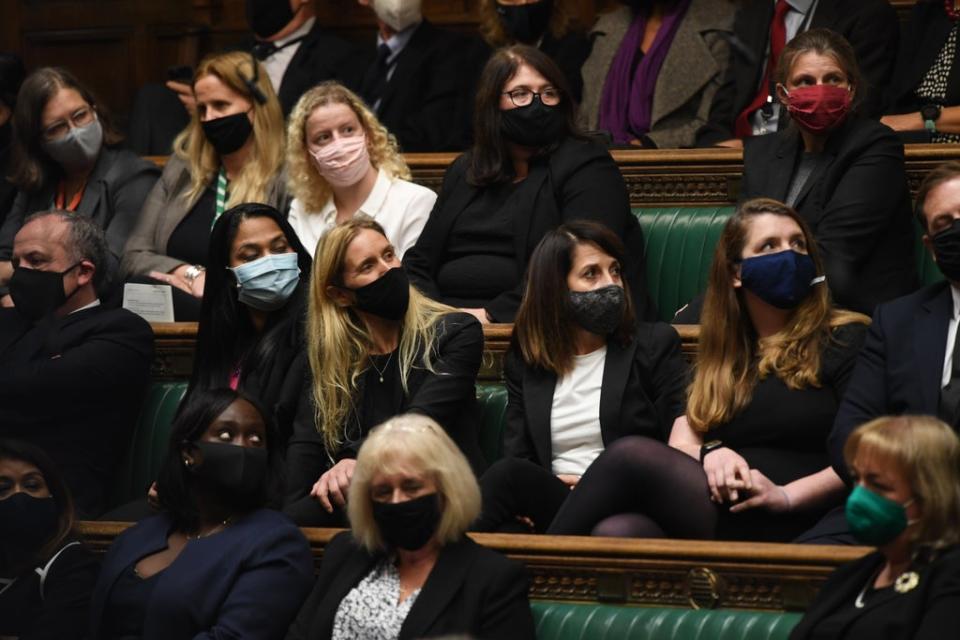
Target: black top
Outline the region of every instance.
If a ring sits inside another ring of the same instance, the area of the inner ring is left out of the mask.
[[[99,569],[99,560],[86,546],[73,544],[65,548],[48,568],[42,587],[40,575],[32,567],[6,588],[0,587],[0,636],[11,636],[29,640],[79,640],[86,636],[90,595],[96,582]]]
[[[583,81],[581,71],[584,63],[591,53],[592,47],[592,41],[583,31],[572,31],[556,39],[548,30],[541,40],[539,49],[553,60],[561,70],[566,78],[576,103],[580,103],[583,96]]]
[[[115,583],[108,597],[105,607],[104,618],[107,622],[106,636],[121,640],[140,638],[143,634],[147,608],[162,571],[147,578],[141,578],[135,569],[135,564],[131,564],[121,574]]]
[[[192,265],[207,265],[209,240],[216,210],[216,195],[214,187],[208,186],[201,195],[193,207],[173,231],[168,241],[166,254],[171,257]]]

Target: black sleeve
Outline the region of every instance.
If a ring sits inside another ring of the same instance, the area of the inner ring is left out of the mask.
[[[331,465],[323,440],[316,427],[315,416],[315,406],[309,376],[303,385],[292,426],[292,430],[286,451],[284,504],[288,506],[299,500],[308,498],[313,485]]]
[[[335,536],[326,546],[321,564],[320,571],[312,591],[305,601],[286,635],[284,640],[307,640],[318,637],[329,637],[329,630],[314,629],[311,624],[315,617],[318,609],[332,581],[334,580],[352,548],[352,539],[349,532],[344,532]]]
[[[34,620],[32,625],[19,636],[20,640],[68,640],[84,638],[89,620],[90,597],[97,580],[100,564],[98,558],[88,549],[81,545],[75,545],[63,551],[51,567],[43,586],[42,612]]]
[[[17,193],[10,210],[7,214],[0,229],[0,261],[10,261],[12,257],[13,243],[16,234],[22,226],[27,213],[26,211],[28,200],[28,193],[22,190]]]
[[[644,361],[642,366],[646,371],[650,381],[651,397],[654,401],[661,420],[664,442],[668,438],[675,419],[685,413],[686,391],[689,380],[689,369],[682,354],[680,338],[675,329],[666,323],[652,323],[649,336],[645,337],[638,349]]]
[[[955,551],[941,560],[942,564],[931,578],[933,582],[929,588],[929,597],[918,628],[912,637],[916,640],[937,640],[951,636],[960,625],[960,555]]]
[[[860,8],[845,35],[855,52],[862,76],[867,85],[862,110],[868,116],[882,116],[882,95],[884,88],[890,84],[895,65],[900,35],[900,27],[896,11],[890,3],[884,0],[873,0],[868,3],[863,0],[855,0],[847,5],[857,4]]]
[[[514,457],[536,461],[535,449],[531,440],[525,414],[523,395],[523,374],[525,366],[521,356],[517,350],[512,349],[504,356],[504,375],[508,398],[506,413],[506,422],[504,436],[504,457]]]
[[[867,336],[868,325],[855,322],[834,328],[831,347],[824,356],[827,361],[822,364],[828,379],[824,381],[830,385],[839,401],[843,398],[851,380],[859,355]]]
[[[529,582],[523,565],[508,560],[492,581],[483,603],[481,615],[482,625],[477,636],[478,638],[504,640],[532,640],[536,637],[533,618],[528,597]]]
[[[720,142],[734,138],[733,126],[737,114],[735,110],[737,101],[735,77],[737,73],[744,73],[737,65],[744,65],[735,49],[731,46],[730,56],[722,82],[715,93],[710,106],[707,122],[697,131],[694,143],[696,147],[708,147],[713,146]]]
[[[105,231],[106,238],[109,249],[119,261],[122,257],[127,240],[135,227],[146,199],[160,175],[160,169],[152,163],[138,158],[134,161],[139,165],[139,169],[125,179],[121,184],[107,185],[112,213],[112,217]],[[122,162],[132,160],[124,153],[116,160]]]

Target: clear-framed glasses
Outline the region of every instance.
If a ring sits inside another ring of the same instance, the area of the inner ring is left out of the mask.
[[[43,129],[42,133],[45,140],[50,141],[54,141],[62,138],[67,135],[70,129],[83,127],[93,122],[96,118],[95,110],[91,107],[84,106],[76,110],[66,119],[62,119],[57,121]]]
[[[561,99],[561,94],[556,88],[547,86],[539,92],[535,92],[527,88],[517,88],[503,93],[509,96],[513,104],[518,107],[528,106],[532,103],[534,96],[538,96],[543,104],[547,106],[554,106],[560,103]]]

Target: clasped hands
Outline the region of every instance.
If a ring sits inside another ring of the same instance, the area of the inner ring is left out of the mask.
[[[778,513],[789,511],[791,507],[790,498],[784,487],[777,485],[756,469],[751,469],[745,459],[734,451],[725,446],[710,452],[704,458],[703,467],[708,483],[712,501],[718,504],[734,503],[730,508],[731,512],[736,513],[759,507]]]

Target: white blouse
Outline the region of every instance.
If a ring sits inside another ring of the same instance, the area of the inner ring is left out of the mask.
[[[404,622],[421,590],[417,589],[401,603],[399,602],[400,592],[400,582],[399,573],[393,561],[389,558],[377,564],[366,577],[343,598],[334,617],[332,640],[396,640]]]
[[[599,418],[601,391],[607,348],[603,347],[591,353],[575,356],[573,369],[557,381],[553,397],[550,425],[551,431],[552,469],[554,474],[582,475],[593,461],[604,449]]]

